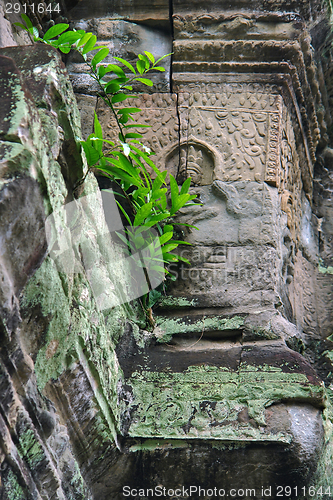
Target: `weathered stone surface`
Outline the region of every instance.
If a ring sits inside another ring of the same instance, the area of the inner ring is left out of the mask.
[[[55,52],[42,46],[0,51],[2,79],[0,193],[1,229],[1,297],[0,458],[2,465],[2,497],[11,498],[124,498],[124,485],[136,488],[199,486],[203,488],[254,488],[253,498],[267,498],[261,488],[314,485],[332,487],[332,388],[331,295],[332,283],[331,172],[332,154],[328,148],[319,156],[329,140],[332,102],[329,24],[324,1],[238,1],[178,3],[152,5],[66,2],[76,26],[92,31],[115,54],[133,60],[135,51],[169,52],[171,14],[174,32],[172,78],[167,71],[157,87],[165,93],[145,94],[129,103],[143,108],[138,121],[153,126],[143,131],[144,143],[156,152],[156,164],[174,175],[180,184],[189,175],[201,204],[182,211],[176,222],[195,224],[199,231],[189,228],[178,232],[192,244],[178,249],[193,265],[169,266],[177,279],[155,309],[156,328],[146,333],[137,303],[121,304],[118,298],[134,296],[129,270],[107,232],[101,199],[92,175],[88,176],[80,195],[72,188],[86,169],[75,140],[80,136],[78,113],[63,66]],[[95,106],[107,138],[113,139],[118,134],[112,117],[88,79],[81,75],[82,62],[69,58],[68,65],[79,97],[84,136],[90,133]],[[47,236],[59,243],[45,260],[44,217],[54,212]],[[112,228],[121,218],[107,217]],[[131,496],[152,497],[147,491]]]
[[[203,12],[204,21],[209,17],[208,13],[217,11],[221,16],[226,11],[239,13],[249,17],[249,13],[254,14],[263,12],[268,18],[270,13],[278,11],[285,13],[294,13],[298,14],[307,21],[311,20],[315,20],[327,12],[328,6],[326,0],[316,0],[310,4],[307,0],[302,0],[298,1],[292,0],[255,0],[251,5],[244,0],[237,0],[234,2],[230,0],[223,0],[222,2],[214,0],[210,0],[205,3],[204,10],[200,0],[195,0],[194,2],[178,0],[173,0],[173,11],[176,15],[178,12],[191,13]],[[239,31],[236,15],[236,27],[235,32]],[[295,20],[292,16],[289,21],[293,22]]]
[[[331,314],[319,313],[328,294],[319,290],[316,220],[311,214],[312,179],[317,145],[325,145],[329,116],[321,111],[325,98],[325,88],[312,44],[320,46],[318,27],[325,15],[325,4],[317,5],[315,15],[310,14],[308,3],[267,3],[222,5],[212,2],[205,7],[173,2],[174,37],[172,74],[175,106],[167,96],[141,98],[132,104],[141,106],[153,127],[144,134],[145,143],[157,153],[157,164],[174,175],[180,182],[190,175],[202,205],[183,211],[177,221],[196,225],[200,231],[185,230],[182,235],[194,246],[180,248],[181,255],[191,260],[191,267],[170,265],[170,270],[177,279],[158,307],[155,334],[160,342],[172,345],[152,346],[143,351],[128,339],[118,345],[118,356],[128,383],[122,393],[124,422],[123,431],[131,436],[182,438],[275,440],[284,439],[295,468],[308,456],[310,469],[314,471],[323,436],[321,413],[314,406],[323,406],[323,389],[320,381],[301,355],[285,349],[282,339],[295,350],[312,359],[307,351],[308,337],[329,328]],[[236,372],[241,379],[240,392],[249,383],[251,388],[236,412],[231,394],[237,394],[232,376]],[[114,123],[100,102],[97,111],[112,140],[115,136]],[[299,420],[308,421],[309,436],[301,438]],[[305,23],[311,16],[312,31],[308,33]],[[254,394],[261,384],[263,401]],[[263,402],[265,389],[270,394],[271,402]],[[297,408],[299,401],[305,402],[305,407]],[[295,402],[278,405],[291,398]],[[309,448],[316,450],[310,459]],[[314,292],[318,298],[314,307]]]
[[[76,97],[77,99],[77,103],[81,118],[81,128],[82,138],[85,140],[93,131],[94,116],[94,112],[96,108],[97,102],[97,98],[89,95],[78,94]]]
[[[179,155],[178,150],[179,140],[179,126],[177,117],[176,96],[172,94],[162,93],[156,93],[152,94],[144,94],[135,99],[128,99],[128,107],[138,107],[142,111],[134,116],[138,123],[151,126],[148,128],[139,128],[138,130],[143,136],[144,143],[155,153],[154,160],[155,164],[163,171],[168,166],[168,171],[177,177],[179,169]],[[103,100],[99,98],[96,112],[106,137],[111,140],[117,140],[119,131],[118,131],[115,119],[110,110],[105,104]]]
[[[42,499],[93,498],[87,486],[94,481],[87,475],[84,479],[80,468],[83,464],[76,457],[94,449],[88,437],[96,433],[96,460],[101,454],[101,428],[105,427],[104,441],[109,440],[112,450],[118,438],[111,406],[117,414],[116,398],[117,376],[113,379],[112,371],[119,372],[112,342],[107,342],[109,329],[119,336],[132,309],[118,308],[118,314],[103,315],[95,300],[97,289],[87,267],[87,275],[59,272],[55,263],[49,256],[45,259],[47,248],[44,219],[53,211],[56,227],[73,242],[68,257],[74,259],[75,234],[66,227],[74,222],[63,207],[66,199],[72,200],[74,187],[85,167],[77,143],[80,133],[79,116],[69,81],[59,57],[54,50],[38,45],[34,53],[30,47],[1,49],[1,85],[4,90],[4,104],[1,125],[1,145],[2,149],[0,205],[1,217],[1,327],[2,405],[1,440],[2,444],[1,465],[2,475],[1,494],[4,499],[21,498]],[[90,177],[82,194],[91,197],[91,202],[75,203],[81,212],[82,231],[88,233],[95,252],[100,253],[100,263],[95,268],[100,284],[109,276],[104,267],[108,262],[114,278],[117,253],[110,240],[106,241],[104,234],[108,234],[96,180]],[[69,371],[65,379],[66,391],[59,394],[50,391],[54,404],[40,392],[51,377],[57,378],[82,357],[83,368],[82,383],[86,372],[87,382],[83,390],[88,397],[90,408],[83,412],[83,419],[77,429],[88,436],[85,442],[80,439],[78,447],[70,428],[59,423],[66,420],[65,414],[71,394],[82,395]],[[101,379],[108,389],[103,396],[89,366],[88,358],[83,352],[88,332],[102,343],[108,354],[101,357],[91,344],[91,354],[96,355],[96,370],[104,374]],[[98,369],[99,362],[108,358],[105,369]],[[87,258],[88,254],[83,248],[82,256]]]
[[[120,57],[130,62],[135,65],[138,54],[147,51],[151,52],[157,60],[161,57],[172,52],[172,42],[171,35],[167,32],[140,24],[135,23],[122,20],[115,20],[109,17],[102,17],[87,21],[82,20],[74,24],[77,29],[82,29],[92,32],[97,35],[98,45],[109,48],[109,55],[103,60],[103,64],[115,63],[114,56]],[[67,67],[75,92],[88,94],[101,92],[94,79],[85,74],[87,67],[82,60],[77,54],[69,55],[67,63]],[[166,58],[161,61],[161,66],[165,67],[165,72],[153,71],[149,74],[154,84],[154,91],[166,92],[170,92],[170,58]],[[148,87],[138,82],[134,82],[136,92],[147,92]],[[128,69],[123,65],[123,70],[127,73]],[[90,53],[87,58],[93,58]]]
[[[21,20],[20,15],[14,11],[13,4],[2,0],[0,2],[0,48],[9,46],[24,45],[30,43],[29,37],[26,33],[18,29],[11,24],[14,22],[20,22]]]
[[[146,24],[151,25],[156,25],[162,28],[162,29],[169,26],[169,3],[165,0],[155,0],[148,5],[144,2],[135,2],[120,0],[110,2],[110,1],[97,0],[93,5],[86,1],[80,2],[75,6],[69,6],[68,13],[71,19],[76,20],[87,19],[91,19],[104,16],[108,16],[112,19],[123,19],[127,21],[142,21]]]

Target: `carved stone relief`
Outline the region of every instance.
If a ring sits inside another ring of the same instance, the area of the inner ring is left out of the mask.
[[[155,153],[154,162],[161,170],[165,169],[165,161],[166,156],[173,156],[173,152],[179,146],[178,123],[176,104],[177,98],[175,94],[159,93],[157,94],[145,94],[141,95],[136,99],[128,99],[126,102],[129,107],[138,107],[143,110],[135,115],[136,122],[151,126],[148,128],[139,128],[136,130],[143,135],[143,142],[147,146]],[[101,99],[99,99],[96,111],[107,139],[114,140],[118,140],[118,129],[114,118],[110,110]],[[176,177],[178,172],[179,158],[179,152],[175,153],[176,161],[170,161],[170,172]]]
[[[281,197],[281,208],[287,215],[287,225],[290,231],[291,238],[295,242],[300,238],[300,223],[302,216],[302,202],[301,198],[303,185],[301,172],[300,161],[298,154],[294,130],[290,115],[286,107],[284,107],[282,121],[283,125],[280,146],[280,157],[279,168],[277,172],[278,186],[278,190]]]
[[[221,163],[215,164],[214,177],[224,181],[238,181],[243,180],[261,182],[265,180],[276,186],[276,175],[282,104],[282,99],[275,89],[248,84],[235,84],[211,85],[203,90],[200,86],[193,84],[180,94],[179,105],[179,110],[181,125],[181,134],[183,138],[194,138],[204,141],[219,152],[221,156]]]

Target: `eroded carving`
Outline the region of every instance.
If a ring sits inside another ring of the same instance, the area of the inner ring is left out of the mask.
[[[281,96],[265,93],[248,85],[232,84],[228,85],[216,85],[214,94],[211,87],[203,93],[199,86],[194,88],[192,93],[184,93],[180,102],[181,135],[189,137],[190,136],[206,142],[216,148],[222,156],[222,162],[215,165],[214,174],[215,178],[225,181],[238,181],[243,180],[259,182],[265,180],[274,185],[276,184],[276,174],[279,153],[278,149],[280,133]]]

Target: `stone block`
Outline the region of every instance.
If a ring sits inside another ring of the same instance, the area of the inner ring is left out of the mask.
[[[77,29],[81,28],[96,33],[98,44],[109,48],[109,55],[102,64],[117,63],[112,57],[120,57],[135,65],[138,54],[147,51],[151,52],[157,61],[162,56],[172,53],[172,42],[171,37],[168,33],[152,27],[121,20],[117,20],[108,17],[96,19],[92,22],[79,22],[75,25]],[[76,92],[89,94],[93,93],[97,93],[100,89],[96,86],[96,82],[83,74],[87,69],[77,54],[74,53],[68,56],[67,67],[73,83]],[[154,83],[153,91],[166,92],[170,92],[170,82],[171,58],[169,57],[162,60],[159,65],[165,67],[165,72],[153,71],[147,75]],[[140,92],[147,92],[149,88],[138,82],[134,83],[135,89]],[[123,65],[123,70],[131,76],[134,75]],[[92,58],[92,54],[88,54],[88,60]]]
[[[81,128],[82,138],[85,140],[94,130],[94,113],[96,109],[97,102],[97,98],[89,95],[77,94],[76,98],[79,111],[80,111],[81,121]]]
[[[143,135],[142,140],[143,144],[151,149],[155,154],[152,158],[158,168],[162,171],[166,169],[176,177],[179,169],[178,146],[178,124],[176,102],[176,96],[172,94],[162,93],[158,94],[146,94],[140,95],[135,99],[129,99],[125,101],[127,106],[140,108],[142,112],[134,114],[135,122],[150,126],[147,128],[132,128]],[[105,105],[102,99],[98,99],[97,114],[105,134],[105,138],[118,142],[118,135],[119,131],[114,117],[109,107]]]
[[[134,22],[139,21],[148,25],[159,26],[164,29],[169,27],[170,23],[169,16],[169,3],[165,0],[154,0],[148,5],[142,1],[133,3],[129,0],[119,0],[106,2],[103,0],[97,0],[92,6],[87,1],[78,3],[75,7],[70,8],[68,12],[70,19],[75,20],[100,18],[104,16],[112,18],[117,20],[122,19]]]

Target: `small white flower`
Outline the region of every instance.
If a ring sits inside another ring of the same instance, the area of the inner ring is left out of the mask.
[[[125,155],[126,156],[128,157],[130,153],[131,150],[129,145],[125,143],[121,143],[122,147],[123,147],[123,151]]]
[[[146,153],[150,154],[151,153],[151,149],[147,147],[144,145],[142,145],[142,146]]]

